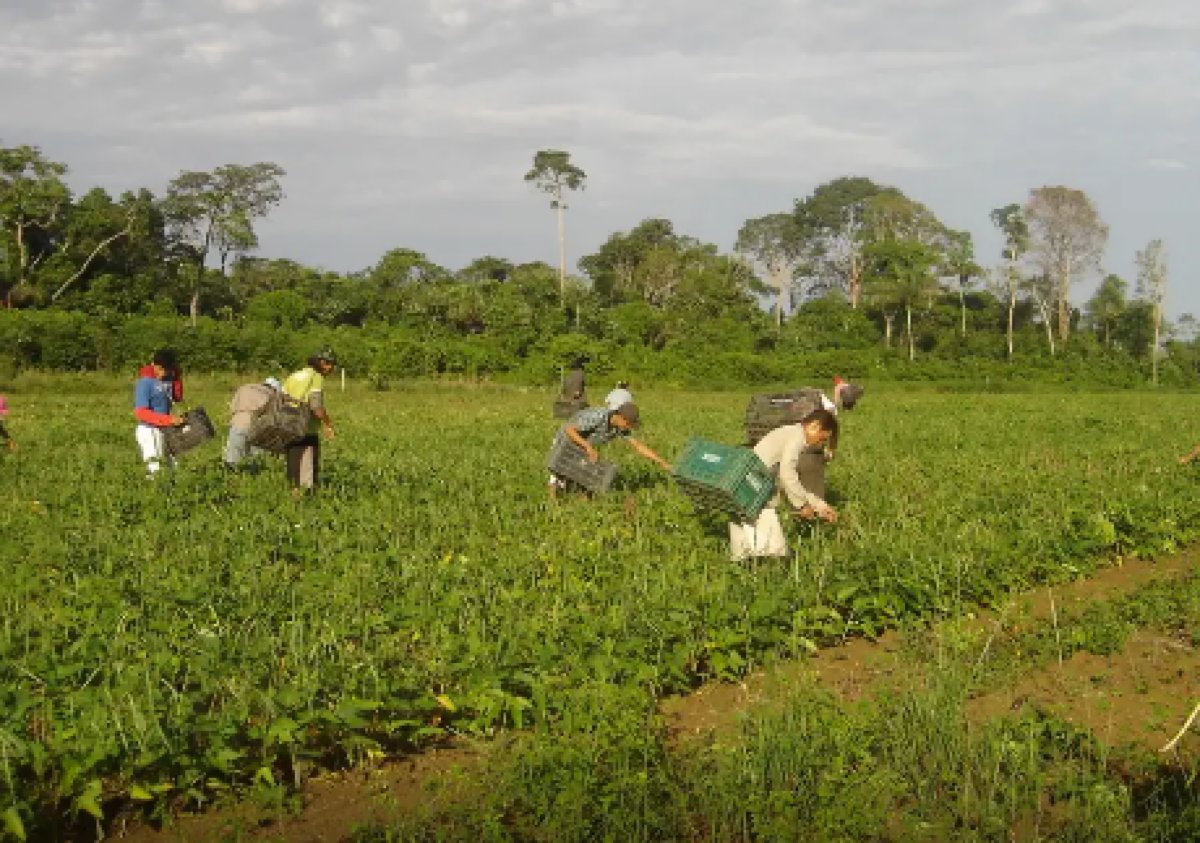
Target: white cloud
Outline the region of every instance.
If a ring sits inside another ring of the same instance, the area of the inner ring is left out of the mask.
[[[1187,0],[1020,1],[999,6],[986,0],[506,0],[222,0],[218,3],[118,0],[80,3],[10,0],[0,6],[0,99],[22,105],[7,114],[1,143],[43,143],[85,187],[92,174],[121,174],[122,187],[159,187],[176,172],[234,161],[279,160],[287,169],[288,201],[264,241],[265,252],[319,252],[322,266],[343,267],[340,240],[320,244],[287,232],[321,230],[304,216],[327,206],[362,209],[356,235],[382,249],[395,245],[395,218],[407,219],[414,248],[425,237],[459,251],[436,258],[463,264],[478,252],[472,232],[525,242],[528,215],[544,221],[519,179],[534,150],[552,145],[572,150],[589,175],[589,190],[574,203],[573,240],[580,250],[649,215],[675,213],[711,226],[712,236],[731,240],[744,216],[779,210],[829,177],[856,173],[895,183],[985,234],[989,209],[1046,182],[1097,189],[1123,178],[1104,212],[1119,252],[1121,230],[1182,241],[1196,183],[1196,142],[1200,134],[1200,5]],[[1200,247],[1172,246],[1179,273],[1191,259],[1200,273]],[[437,219],[456,219],[454,238],[433,230]]]

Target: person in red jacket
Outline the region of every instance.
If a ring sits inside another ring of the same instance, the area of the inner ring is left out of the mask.
[[[178,362],[175,353],[169,349],[161,349],[154,354],[150,363],[140,369],[134,393],[134,415],[138,422],[135,434],[148,475],[152,476],[160,470],[163,461],[171,461],[164,447],[163,428],[181,425],[185,420],[171,411],[176,392],[182,397],[182,382],[180,378],[171,376],[179,373]]]

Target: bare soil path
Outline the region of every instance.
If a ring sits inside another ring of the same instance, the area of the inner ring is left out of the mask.
[[[485,764],[495,745],[459,742],[365,770],[321,775],[305,783],[299,812],[263,808],[247,802],[193,816],[180,816],[161,831],[140,823],[113,829],[112,838],[138,843],[222,841],[226,840],[319,843],[345,840],[357,827],[398,817],[433,798],[448,799],[470,788],[473,771]],[[970,714],[983,720],[1032,705],[1050,710],[1114,745],[1133,741],[1157,749],[1173,735],[1200,696],[1200,651],[1187,642],[1146,633],[1135,635],[1121,653],[1103,657],[1083,653],[1030,673],[971,701]],[[892,682],[909,668],[899,656],[904,644],[902,633],[890,632],[875,640],[855,638],[802,659],[753,673],[738,683],[709,683],[690,695],[665,699],[660,707],[676,740],[733,736],[744,713],[783,702],[797,681],[814,681],[847,700],[859,699]],[[995,611],[980,613],[968,623],[984,630],[1016,634],[1025,626],[1084,609],[1091,602],[1122,597],[1152,582],[1177,578],[1200,568],[1199,550],[1151,562],[1133,561],[1105,568],[1086,580],[1016,595]]]

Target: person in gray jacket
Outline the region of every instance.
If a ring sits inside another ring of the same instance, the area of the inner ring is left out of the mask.
[[[236,390],[230,402],[230,427],[224,451],[224,464],[231,469],[237,468],[246,456],[260,452],[250,444],[247,437],[249,430],[254,419],[281,389],[281,384],[276,378],[268,377],[261,383],[245,384]]]

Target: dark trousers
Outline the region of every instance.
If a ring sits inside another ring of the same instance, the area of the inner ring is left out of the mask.
[[[285,454],[286,458],[286,468],[289,484],[293,487],[315,488],[319,481],[319,437],[315,434],[311,434],[287,446]]]
[[[824,451],[806,451],[802,452],[797,462],[797,471],[802,485],[810,492],[824,500],[826,493],[826,485],[825,476],[826,464]]]

